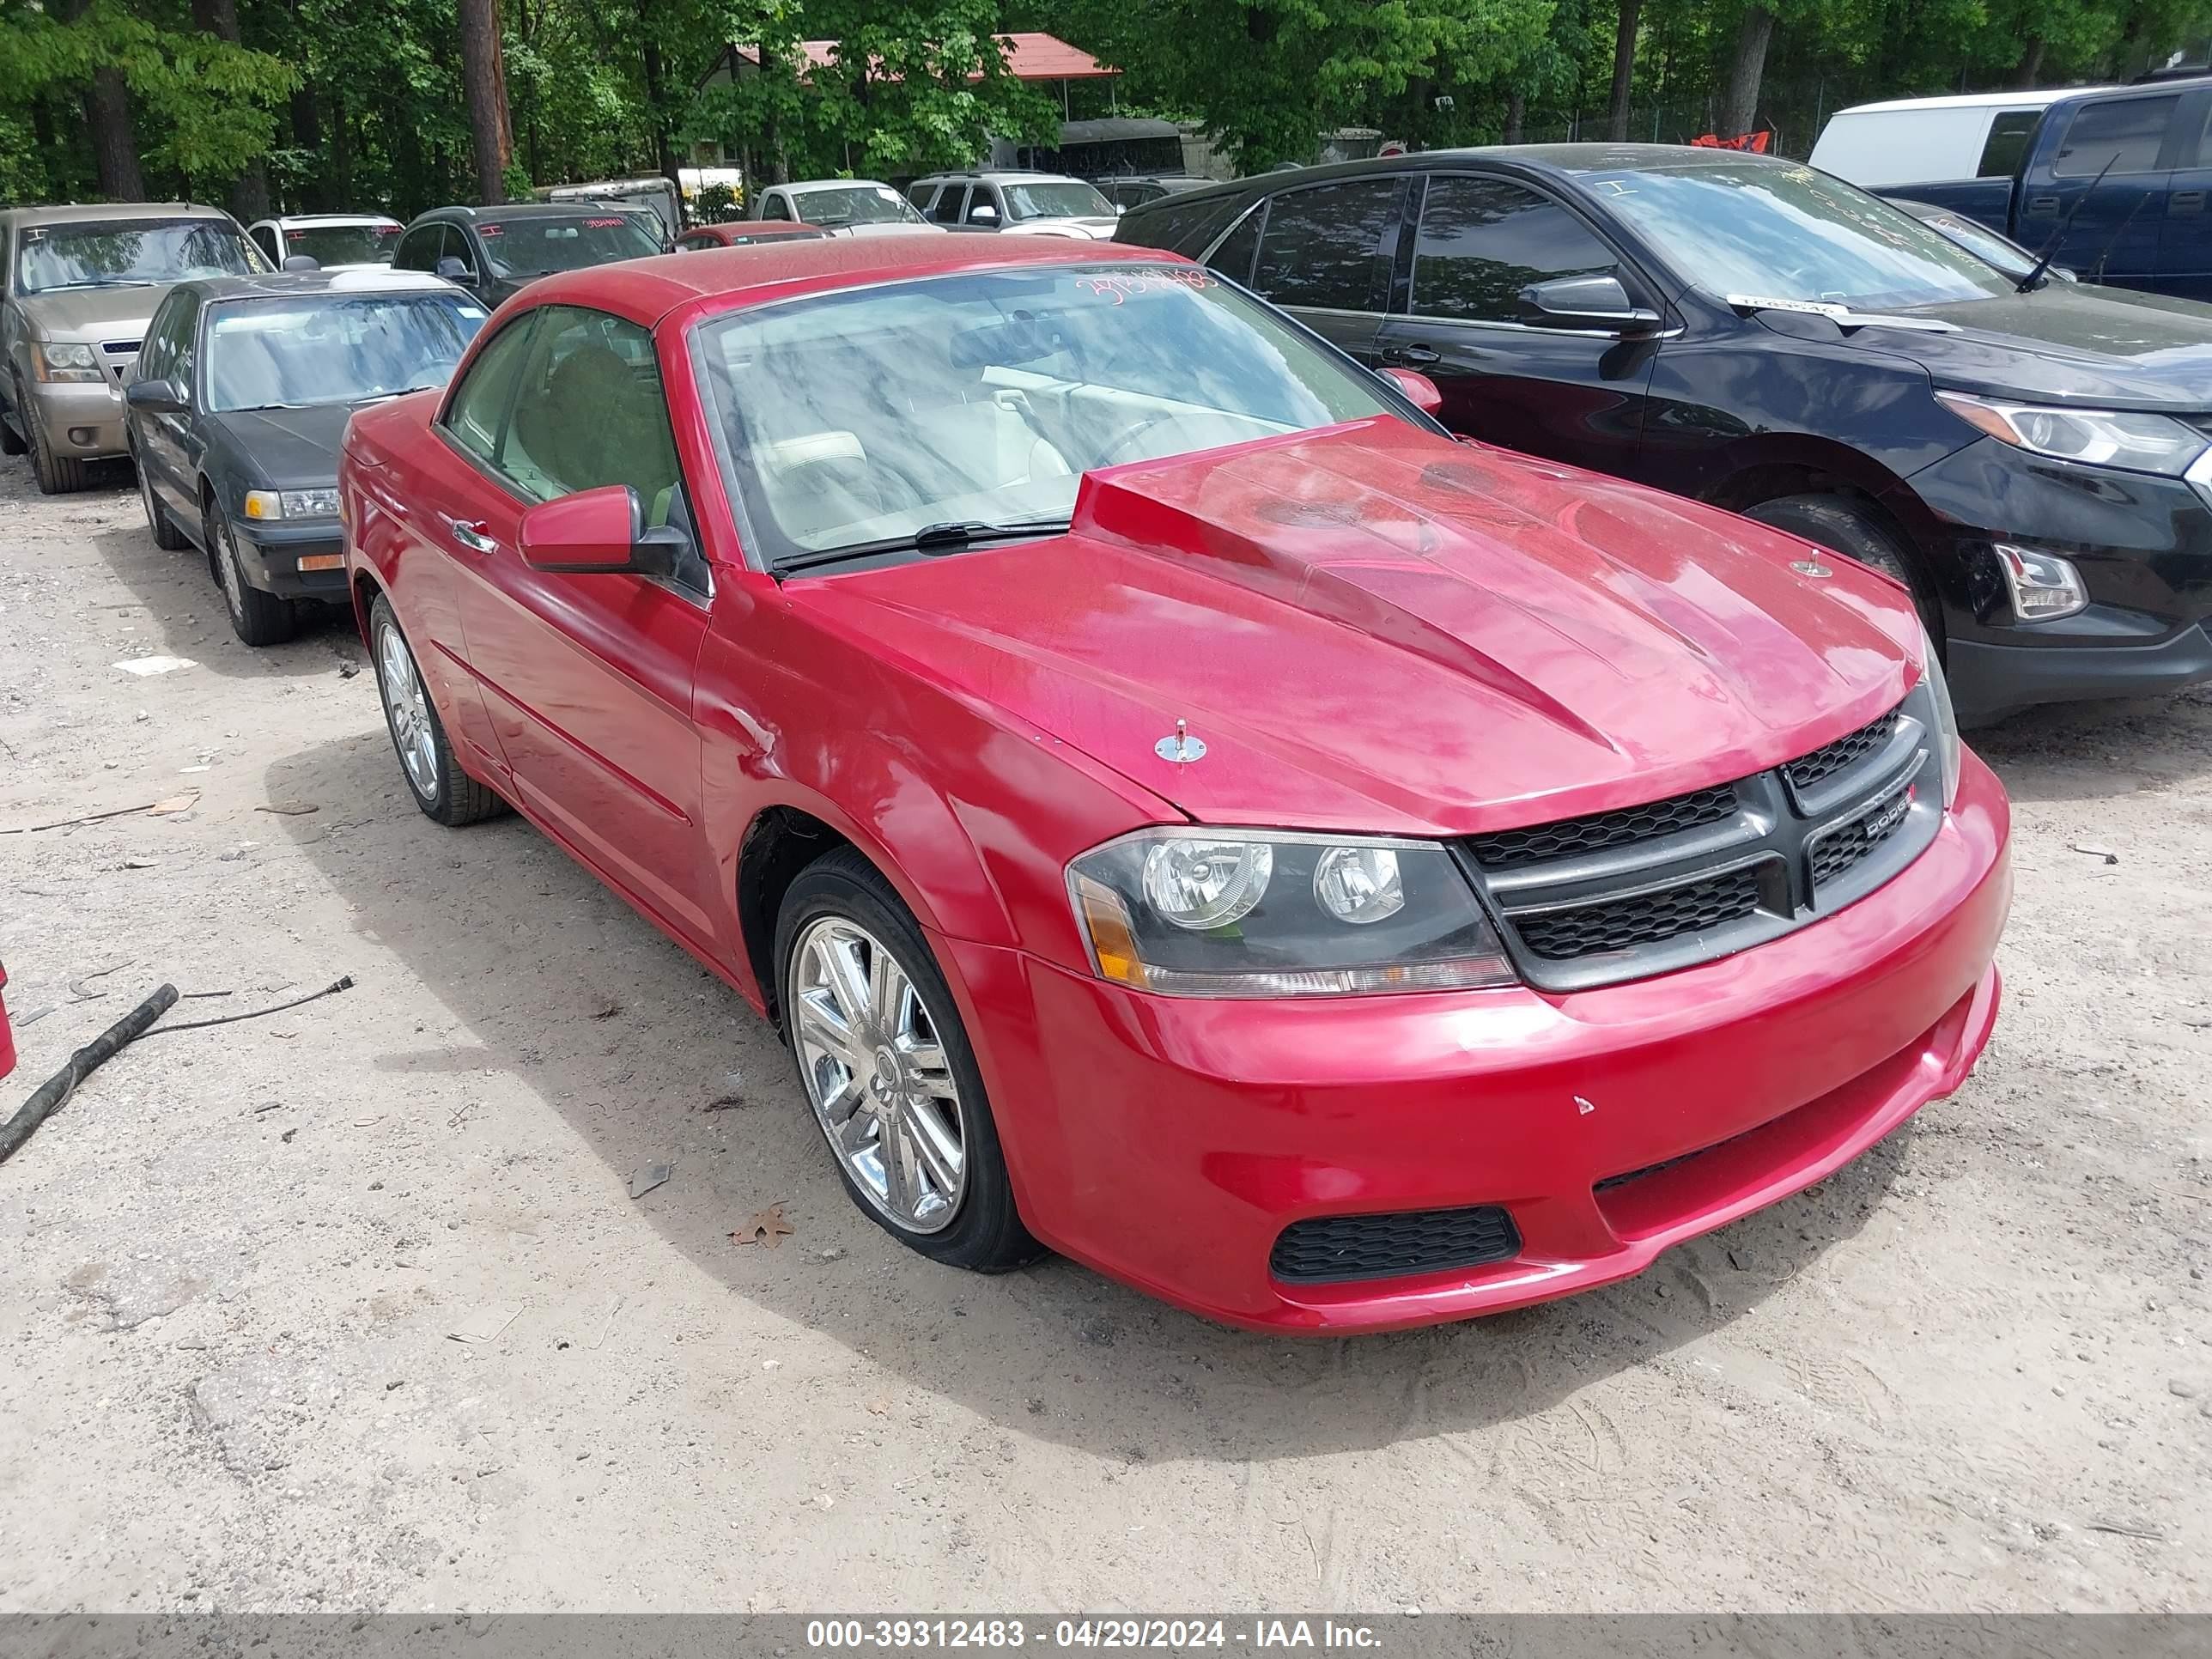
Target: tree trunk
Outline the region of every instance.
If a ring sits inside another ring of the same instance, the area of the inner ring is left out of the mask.
[[[110,201],[143,201],[147,193],[138,160],[128,84],[119,67],[96,68],[83,97],[83,107],[95,162],[98,191]],[[58,20],[67,26],[79,22],[88,9],[92,0],[64,0],[58,10]]]
[[[230,185],[228,205],[234,217],[247,224],[270,216],[269,192],[265,164],[257,158],[244,169]],[[234,0],[192,0],[191,9],[196,26],[200,31],[232,46],[242,46],[242,37]]]
[[[331,137],[328,187],[330,198],[333,204],[341,208],[352,205],[352,159],[349,118],[342,94],[334,89],[331,92],[329,110]]]
[[[1775,15],[1762,5],[1754,3],[1747,8],[1741,26],[1718,128],[1719,137],[1729,137],[1749,132],[1754,129],[1763,73],[1775,22]]]
[[[1502,142],[1509,145],[1522,143],[1526,106],[1525,93],[1516,89],[1509,95]]]
[[[681,180],[672,147],[663,100],[663,61],[658,43],[648,38],[642,46],[642,60],[648,116],[651,123],[656,170],[675,186],[681,199]]]
[[[1619,0],[1619,14],[1607,137],[1613,143],[1625,142],[1628,137],[1633,70],[1641,0]]]
[[[463,74],[480,203],[495,205],[506,200],[505,174],[513,155],[497,0],[459,0],[460,40]]]
[[[2045,47],[2045,41],[2040,36],[2029,38],[2014,72],[2014,86],[2021,89],[2033,88],[2036,82]]]
[[[778,124],[771,115],[763,124],[763,137],[767,184],[779,185],[789,182],[787,161]],[[763,78],[782,72],[780,63],[764,40],[757,48],[757,59],[761,74]]]
[[[320,115],[313,83],[304,80],[289,98],[289,112],[293,147],[315,157],[314,170],[301,186],[305,205],[314,210],[328,211],[332,209],[326,159],[324,155]]]

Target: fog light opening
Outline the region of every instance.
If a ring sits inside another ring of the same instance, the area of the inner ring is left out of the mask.
[[[81,447],[90,447],[96,440],[96,429],[89,427],[70,427],[67,432],[68,440],[72,445]]]
[[[1994,547],[2007,582],[2014,614],[2021,623],[2037,623],[2069,617],[2086,608],[2089,600],[2077,568],[2067,559],[2009,544],[1996,544]]]

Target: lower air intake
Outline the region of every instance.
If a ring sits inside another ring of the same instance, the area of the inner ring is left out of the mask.
[[[1279,1237],[1271,1255],[1270,1270],[1278,1280],[1304,1283],[1340,1282],[1395,1277],[1474,1267],[1513,1258],[1521,1249],[1521,1238],[1508,1211],[1495,1206],[1314,1218],[1294,1223]]]

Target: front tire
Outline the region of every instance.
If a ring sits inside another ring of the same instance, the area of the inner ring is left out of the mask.
[[[210,561],[222,593],[234,631],[242,642],[257,648],[289,641],[298,631],[298,613],[291,602],[251,586],[226,514],[216,502],[210,501],[204,509],[204,523]]]
[[[16,383],[15,407],[26,429],[37,485],[42,494],[50,495],[77,492],[86,488],[88,481],[88,465],[80,458],[58,456],[52,453],[41,423],[24,397],[21,382]]]
[[[863,858],[848,848],[827,855],[800,872],[784,896],[777,923],[775,959],[785,1029],[809,1102],[849,1194],[862,1211],[902,1244],[945,1264],[981,1273],[1007,1272],[1042,1253],[1020,1219],[981,1074],[950,990],[917,924],[890,884]]]
[[[1843,496],[1805,495],[1779,498],[1745,508],[1742,515],[1860,562],[1905,586],[1926,629],[1939,646],[1944,638],[1941,609],[1917,555],[1900,544],[1896,537],[1872,514]]]
[[[506,805],[496,793],[462,770],[388,599],[379,594],[369,610],[371,653],[388,728],[405,780],[420,811],[447,827],[460,827],[498,814]]]

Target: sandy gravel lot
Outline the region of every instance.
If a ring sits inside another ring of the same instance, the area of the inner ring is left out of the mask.
[[[988,1281],[897,1251],[843,1197],[781,1048],[737,1000],[518,819],[444,832],[405,796],[350,627],[337,619],[276,651],[241,647],[196,556],[155,550],[125,475],[94,493],[46,501],[13,461],[0,467],[0,830],[199,791],[191,811],[0,838],[0,939],[24,1054],[6,1109],[161,980],[199,994],[175,1018],[264,1005],[353,975],[359,988],[285,1017],[149,1039],[111,1064],[0,1173],[0,1609],[1063,1609],[2212,1608],[2212,1333],[2203,1271],[2212,1219],[2212,696],[2057,711],[1982,735],[2016,803],[2018,890],[1999,1031],[1970,1085],[1822,1188],[1668,1256],[1643,1279],[1547,1308],[1415,1335],[1292,1344],[1217,1330],[1060,1261]],[[730,1230],[780,1200],[796,1230],[777,1249],[732,1244]],[[142,679],[115,665],[157,653],[197,665]],[[514,1317],[484,1344],[449,1334],[494,1309]],[[674,1178],[633,1201],[630,1172],[657,1160]]]

